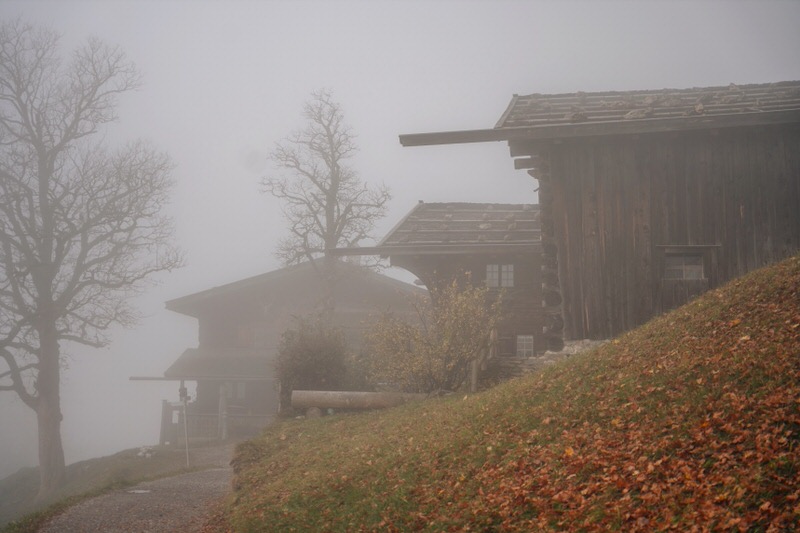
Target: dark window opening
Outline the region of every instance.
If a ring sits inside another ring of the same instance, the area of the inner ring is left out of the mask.
[[[495,344],[496,348],[497,355],[502,356],[512,356],[515,352],[515,340],[512,336],[506,335],[499,335]]]
[[[703,255],[699,254],[670,254],[665,256],[665,262],[664,279],[669,280],[701,280],[705,278]]]

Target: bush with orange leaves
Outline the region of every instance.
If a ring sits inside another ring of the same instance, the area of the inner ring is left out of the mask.
[[[452,280],[452,282],[432,291],[430,297],[417,297],[412,301],[418,320],[415,324],[392,315],[384,315],[371,327],[366,336],[369,353],[369,373],[374,382],[388,385],[406,392],[422,392],[426,393],[458,390],[469,377],[472,363],[487,354],[490,347],[490,335],[501,316],[500,296],[493,295],[486,287],[474,287],[467,281]]]

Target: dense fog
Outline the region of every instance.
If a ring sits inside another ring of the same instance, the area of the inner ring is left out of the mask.
[[[133,330],[114,329],[112,345],[104,349],[64,346],[69,356],[62,380],[63,437],[67,463],[158,442],[161,399],[178,400],[177,383],[131,382],[129,376],[160,376],[185,348],[197,346],[196,320],[163,309],[167,300],[278,268],[273,252],[284,227],[278,201],[260,192],[259,178],[275,172],[266,159],[275,142],[302,126],[302,106],[314,89],[329,88],[342,108],[361,149],[352,162],[364,181],[373,184],[386,183],[394,192],[387,217],[378,224],[376,237],[380,238],[419,201],[536,202],[536,182],[524,171],[515,171],[505,143],[401,148],[397,135],[418,132],[492,128],[514,94],[720,86],[800,79],[799,3],[794,1],[712,2],[389,1],[381,2],[129,1],[5,1],[0,4],[0,17],[50,26],[62,34],[63,56],[90,35],[120,46],[143,73],[143,88],[121,97],[118,121],[102,133],[112,146],[140,138],[169,153],[175,163],[173,200],[169,209],[176,225],[176,241],[186,253],[186,267],[158,278],[158,284],[135,301],[145,318]],[[35,414],[9,392],[0,393],[0,478],[37,462]],[[407,273],[387,271],[408,281]]]

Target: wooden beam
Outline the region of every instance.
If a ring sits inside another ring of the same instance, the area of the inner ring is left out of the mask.
[[[361,256],[372,255],[383,256],[385,247],[345,247],[341,248],[327,249],[325,253],[335,257],[356,256]]]
[[[327,253],[333,256],[379,255],[383,257],[388,257],[396,255],[446,255],[476,253],[529,252],[533,253],[539,251],[541,245],[540,240],[518,243],[496,243],[474,244],[437,244],[427,245],[423,244],[415,245],[390,245],[375,247],[361,247],[328,249]]]
[[[397,406],[410,401],[417,401],[427,398],[427,394],[380,392],[323,391],[293,390],[291,396],[291,405],[295,408],[322,408],[345,409],[379,409]]]
[[[528,169],[532,169],[537,167],[538,161],[535,157],[530,157],[526,158],[520,158],[514,159],[514,166],[515,170]]]
[[[506,134],[506,130],[500,129],[483,129],[479,130],[471,130],[409,134],[399,135],[400,144],[407,147],[412,146],[422,146],[446,144],[461,144],[483,142],[495,142],[507,140]]]
[[[539,150],[538,145],[529,141],[513,140],[515,141],[509,141],[509,150],[511,158],[524,157],[535,157]]]
[[[131,376],[128,380],[135,381],[192,381],[211,380],[234,381],[275,381],[274,377],[251,375],[238,375],[233,374],[229,375],[186,375],[178,377],[161,377]]]
[[[404,146],[416,146],[523,140],[534,141],[613,135],[627,135],[749,126],[792,124],[800,124],[800,110],[782,110],[780,111],[737,113],[731,114],[660,118],[633,120],[586,122],[575,124],[543,124],[532,126],[475,130],[437,132],[399,135],[400,143]]]

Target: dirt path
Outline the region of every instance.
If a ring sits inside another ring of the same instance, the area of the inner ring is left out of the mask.
[[[56,517],[39,530],[40,533],[87,533],[91,532],[118,533],[153,533],[192,532],[199,531],[213,509],[213,505],[229,492],[232,473],[229,463],[232,456],[234,444],[198,450],[195,456],[195,464],[212,466],[208,469],[143,483],[96,497],[77,504]]]

